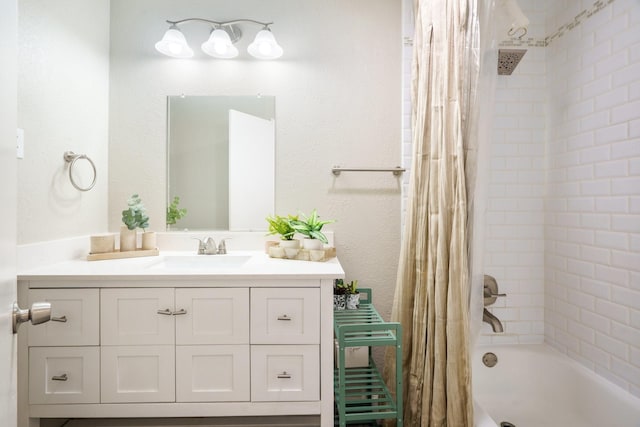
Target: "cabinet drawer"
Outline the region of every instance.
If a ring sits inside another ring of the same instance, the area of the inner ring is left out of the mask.
[[[315,345],[253,345],[251,349],[251,401],[312,401],[319,400],[319,346]]]
[[[316,288],[259,288],[251,290],[251,344],[318,344],[320,333],[320,290]]]
[[[101,289],[100,306],[101,306],[100,317],[101,345],[158,345],[174,343],[174,317],[174,290],[163,288],[136,288],[132,289]]]
[[[31,347],[29,351],[29,403],[34,404],[60,404],[83,403],[99,403],[99,347]]]
[[[175,398],[175,359],[174,346],[167,345],[163,346],[123,346],[101,347],[101,366],[100,370],[101,398],[101,403],[148,402],[173,402]]]
[[[249,344],[249,288],[219,288],[217,289],[175,289],[176,313],[187,313],[175,316],[176,338],[176,345],[205,344]]]
[[[230,401],[250,401],[250,366],[249,345],[207,345],[203,346],[176,346],[176,401],[181,402]]]
[[[99,293],[97,289],[35,289],[29,291],[29,305],[35,302],[44,301],[51,303],[51,321],[29,329],[28,338],[29,346],[87,346],[99,344]]]

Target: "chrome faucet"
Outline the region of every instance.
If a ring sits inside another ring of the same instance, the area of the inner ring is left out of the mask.
[[[225,254],[227,253],[225,239],[221,240],[217,247],[213,238],[209,237],[202,239],[194,238],[199,241],[197,255],[206,255]]]
[[[483,322],[489,323],[491,325],[493,332],[497,333],[501,333],[504,332],[503,326],[500,321],[497,317],[487,310],[487,308],[484,308],[483,313]]]
[[[489,323],[491,325],[493,332],[498,333],[504,332],[503,326],[501,322],[497,317],[487,310],[486,306],[492,305],[496,301],[497,297],[504,297],[507,295],[503,293],[498,293],[498,285],[496,279],[489,275],[484,275],[483,293],[484,305],[485,307],[483,311],[483,322]]]

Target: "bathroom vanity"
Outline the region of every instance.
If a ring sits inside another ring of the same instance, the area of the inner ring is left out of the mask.
[[[160,257],[139,258],[91,262],[74,260],[24,272],[19,275],[19,303],[24,306],[47,300],[52,306],[51,321],[42,325],[22,327],[19,332],[19,426],[38,426],[40,418],[187,417],[319,415],[322,426],[333,426],[333,378],[332,291],[333,279],[345,277],[337,258],[323,263],[273,259],[260,252],[245,252],[212,256],[162,252]]]

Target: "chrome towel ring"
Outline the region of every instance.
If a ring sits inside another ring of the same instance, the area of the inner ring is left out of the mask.
[[[97,173],[96,168],[94,163],[87,155],[83,154],[76,154],[72,151],[66,151],[64,154],[64,159],[69,165],[69,178],[72,184],[77,190],[82,191],[88,191],[93,188],[96,182],[97,177]],[[90,185],[84,188],[79,186],[74,180],[72,172],[73,167],[75,162],[80,159],[86,159],[90,164],[93,170],[93,179]]]

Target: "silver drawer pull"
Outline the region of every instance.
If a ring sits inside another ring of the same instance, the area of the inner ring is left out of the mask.
[[[285,371],[281,374],[277,375],[277,378],[282,379],[290,379],[291,377],[292,376]]]
[[[67,321],[66,315],[64,315],[60,317],[51,317],[51,321],[58,322],[66,323]]]
[[[167,308],[162,310],[157,310],[157,314],[166,315],[171,315],[173,314],[171,310]]]
[[[184,309],[180,309],[180,310],[172,312],[171,314],[174,315],[183,315],[187,314],[187,311]]]
[[[278,315],[277,320],[288,321],[292,320],[292,318],[285,314],[281,316],[279,316]]]
[[[67,381],[68,379],[68,377],[66,373],[64,374],[59,376],[55,376],[51,377],[51,380],[56,381]]]

